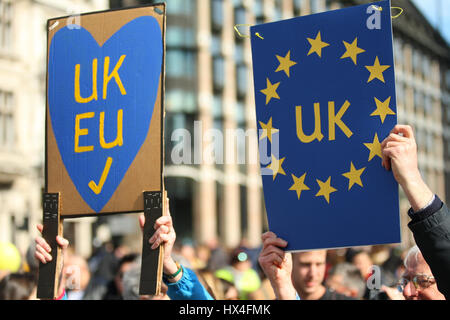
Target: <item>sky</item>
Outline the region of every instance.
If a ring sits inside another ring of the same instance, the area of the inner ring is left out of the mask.
[[[450,0],[413,0],[416,6],[421,10],[425,17],[429,20],[432,25],[438,29],[450,45]],[[439,13],[441,16],[442,25],[439,27],[437,26],[439,19]],[[403,13],[407,15],[407,12]]]

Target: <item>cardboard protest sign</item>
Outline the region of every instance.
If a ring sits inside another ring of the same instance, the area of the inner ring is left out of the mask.
[[[382,167],[380,144],[396,123],[396,103],[390,1],[380,1],[375,3],[254,26],[251,32],[257,122],[259,130],[260,157],[264,194],[270,230],[289,242],[287,250],[307,250],[325,248],[347,247],[400,242],[400,230],[398,186],[392,174]]]
[[[163,191],[163,118],[165,5],[161,4],[130,9],[114,10],[85,14],[75,17],[56,18],[48,21],[48,53],[46,143],[46,193],[59,193],[61,198],[61,216],[95,215],[109,213],[139,212],[144,210],[143,191]]]

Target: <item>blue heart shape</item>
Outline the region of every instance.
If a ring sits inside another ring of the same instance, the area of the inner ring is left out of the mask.
[[[144,16],[135,19],[125,25],[100,47],[87,30],[81,27],[66,26],[54,34],[49,49],[48,84],[48,93],[49,109],[53,130],[61,157],[69,175],[82,198],[96,212],[100,212],[114,193],[145,140],[148,132],[158,91],[163,55],[161,29],[156,19],[150,16]],[[93,74],[95,63],[95,58],[97,66],[97,96],[93,95]],[[75,90],[77,65],[79,65],[79,91]],[[106,84],[106,99],[104,99],[104,75],[111,78]],[[100,130],[101,114],[104,120],[104,130]],[[118,126],[122,123],[122,144]],[[104,69],[105,61],[109,59],[109,66]],[[101,176],[105,176],[102,185]],[[103,132],[103,142],[100,137]]]

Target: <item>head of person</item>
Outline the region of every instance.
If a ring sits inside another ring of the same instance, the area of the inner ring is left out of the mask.
[[[245,271],[249,270],[252,266],[249,255],[248,255],[246,251],[241,248],[237,248],[232,252],[231,257],[230,265],[237,270],[245,272]]]
[[[82,257],[78,255],[73,254],[69,254],[65,259],[64,264],[64,268],[63,273],[65,281],[65,286],[68,290],[75,291],[84,291],[87,287],[91,278],[89,267],[87,261]]]
[[[418,247],[414,245],[408,252],[404,261],[405,272],[402,276],[398,286],[406,300],[444,300],[445,298],[443,294],[438,290],[436,282],[431,272],[431,270],[424,258]]]
[[[365,279],[371,274],[372,270],[373,263],[371,258],[368,252],[360,249],[355,249],[349,248],[346,254],[346,261],[353,264],[354,265],[359,269],[362,276]]]
[[[326,281],[326,285],[331,289],[338,293],[354,298],[360,299],[364,294],[365,288],[365,284],[364,280],[361,275],[360,270],[355,266],[349,263],[340,263],[335,266],[330,270],[329,275]]]
[[[314,294],[320,291],[324,291],[324,287],[322,284],[325,276],[326,266],[326,260],[327,250],[315,250],[317,251],[299,252],[292,253],[292,261],[293,265],[292,274],[292,281],[294,286],[300,297]]]
[[[118,293],[122,295],[123,293],[124,288],[123,283],[123,278],[125,273],[134,267],[135,267],[138,262],[139,257],[136,253],[131,253],[126,255],[121,258],[118,264],[117,271],[114,280]]]
[[[28,300],[36,298],[37,280],[34,274],[28,273],[11,273],[3,278],[0,282],[0,300]]]

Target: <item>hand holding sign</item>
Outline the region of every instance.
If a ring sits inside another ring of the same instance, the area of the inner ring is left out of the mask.
[[[405,125],[396,125],[392,130],[390,134],[381,144],[381,148],[383,156],[382,164],[388,170],[392,169],[395,178],[402,187],[414,211],[417,211],[425,207],[430,201],[434,195],[422,178],[418,168],[417,147],[412,127]]]

